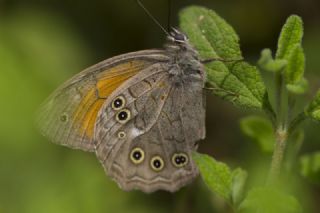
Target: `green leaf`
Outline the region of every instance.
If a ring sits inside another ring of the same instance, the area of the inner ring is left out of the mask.
[[[319,90],[316,95],[315,97],[306,108],[305,112],[306,116],[317,121],[320,121],[320,90]]]
[[[287,68],[285,74],[286,82],[290,84],[293,84],[298,82],[303,78],[305,67],[305,59],[304,52],[300,44],[298,44],[294,46],[289,55]]]
[[[287,64],[287,61],[283,59],[278,59],[274,60],[272,56],[272,53],[270,49],[265,49],[261,52],[261,56],[258,62],[258,63],[261,68],[262,69],[269,72],[278,72],[284,69]]]
[[[212,62],[206,64],[207,77],[207,81],[217,89],[213,90],[215,94],[231,102],[237,106],[240,106],[250,108],[262,108],[265,106],[266,92],[264,84],[256,67],[252,66],[245,62],[239,61],[242,57],[239,45],[239,38],[231,26],[213,11],[202,7],[193,6],[182,10],[180,14],[181,28],[188,36],[191,44],[197,49],[202,60],[213,60]]]
[[[231,193],[232,177],[233,179],[232,173],[229,167],[225,164],[217,161],[213,158],[205,154],[193,153],[193,159],[196,163],[198,167],[202,177],[209,189],[216,193],[220,196],[224,198],[226,201],[231,202]]]
[[[224,90],[217,90],[213,92],[224,99],[229,101],[238,106],[250,108],[263,108],[266,97],[266,93],[264,83],[263,83],[256,67],[252,66],[245,62],[235,63],[230,72],[227,68],[221,66],[220,62],[213,62],[207,66],[207,73],[208,81],[213,85],[217,85]]]
[[[303,35],[303,24],[302,20],[299,16],[293,15],[287,19],[287,20],[285,24],[282,29],[279,39],[278,43],[278,47],[276,55],[276,59],[289,59],[290,57],[291,52],[296,46],[297,45],[301,45],[301,43]]]
[[[191,6],[186,8],[181,11],[180,16],[180,24],[181,28],[188,36],[191,43],[195,45],[202,59],[220,58],[227,59],[242,59],[239,43],[239,39],[237,35],[231,26],[227,22],[217,15],[214,11],[201,7],[195,6]]]
[[[320,151],[310,154],[304,155],[300,158],[300,174],[305,177],[312,182],[320,185]]]
[[[232,184],[231,189],[232,197],[232,201],[234,205],[238,205],[241,201],[243,197],[244,189],[245,184],[248,176],[247,172],[241,169],[242,168],[236,168],[232,173]]]
[[[248,117],[241,119],[240,124],[241,129],[244,134],[250,138],[259,145],[262,151],[264,152],[271,153],[273,150],[275,141],[273,128],[272,125],[269,120],[266,119],[258,116],[248,116]]]
[[[301,45],[303,34],[303,23],[301,18],[295,15],[288,18],[281,32],[278,44],[278,48],[276,56],[277,59],[286,59],[288,63],[285,70],[284,69],[284,74],[286,82],[288,91],[294,94],[303,94],[307,89],[308,82],[304,79],[305,61],[305,57],[303,49]]]
[[[269,49],[267,48],[265,50],[264,48],[261,52],[261,55],[259,60],[258,63],[259,64],[265,64],[270,61],[273,60],[272,53],[273,52]]]
[[[263,213],[297,213],[302,212],[301,206],[296,199],[292,196],[286,194],[279,190],[269,187],[254,188],[250,190],[247,196],[244,201],[240,204],[239,211],[241,213],[258,213],[256,212]]]
[[[286,87],[288,91],[294,94],[304,94],[308,88],[308,81],[306,79],[302,78],[299,82],[292,84],[287,84]]]

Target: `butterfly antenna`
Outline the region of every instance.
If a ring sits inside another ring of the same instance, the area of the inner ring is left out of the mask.
[[[171,9],[172,11],[171,3],[172,5],[171,0],[168,0],[167,4],[168,8],[168,13],[167,28],[167,32],[169,32],[171,28],[171,16],[172,12]]]
[[[136,0],[136,1],[138,4],[144,11],[153,21],[154,23],[160,27],[160,28],[166,35],[170,36],[169,32],[162,26],[159,22],[149,11],[141,2],[140,0]]]

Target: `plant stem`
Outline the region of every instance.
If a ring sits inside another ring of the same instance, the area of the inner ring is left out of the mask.
[[[272,158],[271,166],[267,183],[270,184],[274,183],[278,178],[280,174],[281,170],[284,153],[286,148],[286,144],[288,136],[287,134],[287,130],[280,127],[276,131],[276,142],[275,147]]]
[[[288,136],[288,130],[287,126],[288,120],[288,95],[285,84],[283,76],[280,72],[276,76],[276,83],[277,101],[276,106],[277,104],[277,123],[275,131],[275,136],[276,140],[270,169],[267,183],[270,184],[274,183],[278,178],[280,174],[284,155],[286,148],[286,144]]]

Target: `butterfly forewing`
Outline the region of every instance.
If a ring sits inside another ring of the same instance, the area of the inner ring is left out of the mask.
[[[145,68],[161,60],[166,60],[167,58],[163,57],[163,51],[157,50],[151,50],[132,53],[119,56],[106,60],[83,71],[78,74],[65,83],[54,92],[41,107],[38,116],[38,125],[42,133],[54,142],[63,145],[88,151],[94,151],[93,138],[93,132],[97,114],[107,97],[117,88],[127,80],[135,75]]]

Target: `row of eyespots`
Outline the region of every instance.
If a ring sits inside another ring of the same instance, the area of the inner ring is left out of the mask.
[[[188,164],[188,156],[184,153],[175,153],[172,157],[171,161],[175,167],[180,168]],[[134,164],[138,164],[142,163],[145,157],[145,153],[144,152],[141,148],[137,147],[132,150],[130,155],[130,159]],[[164,167],[165,166],[164,161],[160,156],[156,155],[157,156],[152,157],[150,163],[151,168],[155,171],[157,172],[161,171]]]
[[[124,124],[125,123],[130,119],[131,115],[131,113],[129,109],[123,109],[126,103],[126,99],[123,96],[119,95],[121,96],[117,96],[113,101],[111,105],[112,109],[118,111],[116,115],[116,120],[120,123]]]
[[[117,112],[116,116],[116,120],[120,123],[125,123],[129,120],[131,116],[131,112],[127,109],[123,109],[126,103],[126,99],[122,96],[121,95],[117,97],[116,97],[113,101],[111,105],[112,109],[113,109],[119,112]],[[123,139],[126,138],[126,132],[122,131],[119,131],[117,135],[119,139]],[[121,111],[118,111],[119,109]]]

